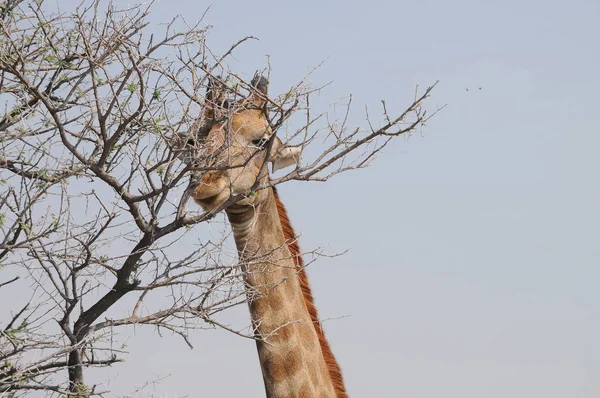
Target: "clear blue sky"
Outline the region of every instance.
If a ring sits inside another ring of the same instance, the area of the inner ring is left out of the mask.
[[[600,186],[598,182],[600,135],[600,78],[600,4],[596,1],[477,1],[361,2],[309,0],[300,2],[227,1],[213,3],[204,21],[214,27],[208,38],[218,52],[247,34],[261,38],[239,50],[231,67],[247,75],[266,66],[265,54],[270,54],[273,69],[271,91],[274,95],[298,81],[308,69],[327,59],[312,79],[314,85],[334,81],[313,104],[321,109],[343,95],[354,94],[353,124],[365,126],[364,104],[377,120],[379,101],[385,98],[389,109],[399,110],[411,100],[415,86],[441,81],[430,102],[431,108],[447,104],[422,134],[390,145],[371,168],[341,176],[326,183],[289,183],[280,188],[305,251],[325,245],[330,253],[349,249],[349,254],[332,259],[321,259],[308,270],[323,318],[342,318],[325,322],[326,333],[341,365],[351,397],[544,398],[590,398],[600,396]],[[156,397],[256,397],[265,396],[254,343],[221,331],[199,331],[191,338],[196,347],[192,352],[178,338],[160,338],[150,329],[139,328],[127,343],[131,353],[127,363],[111,367],[109,387],[122,396],[150,379],[169,376],[148,390]],[[153,7],[152,21],[156,24],[180,13],[194,23],[211,3],[196,1],[158,1]],[[242,306],[227,316],[234,323],[243,324],[249,315]]]

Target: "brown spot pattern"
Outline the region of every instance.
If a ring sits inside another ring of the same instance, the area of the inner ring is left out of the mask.
[[[308,383],[304,383],[300,388],[298,391],[298,397],[301,398],[312,398],[311,395],[311,389],[309,384]]]
[[[270,376],[269,381],[274,385],[280,384],[289,380],[298,373],[302,371],[302,361],[298,360],[301,356],[299,350],[299,346],[284,353],[277,353],[271,352],[264,358],[263,367],[268,370]]]

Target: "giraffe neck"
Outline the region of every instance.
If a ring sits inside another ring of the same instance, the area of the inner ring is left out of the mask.
[[[295,262],[286,244],[273,192],[270,188],[266,200],[256,207],[234,208],[228,209],[227,214],[231,224],[243,269],[252,323],[257,339],[257,346],[267,398],[300,397],[337,397],[321,348],[318,335],[304,300]]]
[[[334,386],[336,398],[348,398],[339,364],[335,358],[327,340],[323,329],[313,297],[312,292],[298,242],[298,237],[295,232],[290,221],[285,207],[279,198],[276,188],[272,187],[281,225],[283,230],[284,237],[287,243],[287,246],[296,264],[298,276],[304,299],[306,305],[319,339],[322,353],[328,368],[329,374]]]

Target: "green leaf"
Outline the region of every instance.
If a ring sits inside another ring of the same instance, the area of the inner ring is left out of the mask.
[[[128,85],[126,89],[130,92],[132,93],[136,91],[138,89],[138,85],[134,83],[132,83]]]

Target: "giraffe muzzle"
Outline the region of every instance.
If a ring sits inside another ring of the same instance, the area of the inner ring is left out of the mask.
[[[220,173],[212,171],[209,171],[202,177],[193,191],[192,195],[195,200],[200,203],[206,203],[214,201],[218,196],[226,190],[227,184],[225,176]]]

